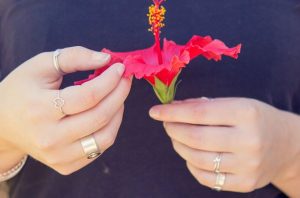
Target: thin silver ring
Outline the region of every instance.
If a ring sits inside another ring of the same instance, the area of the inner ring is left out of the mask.
[[[65,73],[61,68],[59,64],[58,57],[59,57],[61,53],[61,49],[58,49],[54,51],[53,56],[53,63],[54,67],[59,74],[64,75]]]
[[[57,93],[57,97],[53,99],[54,107],[60,111],[63,115],[66,115],[64,111],[63,112],[63,107],[65,104],[65,100],[61,97],[60,90],[58,90]]]
[[[216,180],[215,185],[212,189],[217,191],[221,191],[225,183],[226,179],[226,174],[224,173],[217,173],[216,176]]]
[[[214,172],[216,173],[220,173],[220,168],[222,157],[222,153],[219,153],[213,161],[214,163]]]
[[[99,148],[93,135],[89,135],[89,136],[82,138],[80,142],[84,152],[87,158],[88,159],[92,159],[97,157],[101,155],[102,154]]]

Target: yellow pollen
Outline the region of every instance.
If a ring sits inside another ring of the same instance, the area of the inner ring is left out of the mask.
[[[162,22],[165,20],[165,16],[166,10],[164,7],[165,6],[157,6],[153,4],[149,7],[149,13],[147,14],[148,18],[149,25],[152,26],[149,29],[149,31],[153,32],[153,34],[158,34],[160,33],[160,29],[166,25]]]

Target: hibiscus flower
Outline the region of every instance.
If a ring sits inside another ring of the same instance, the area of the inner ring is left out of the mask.
[[[193,59],[201,55],[207,59],[210,60],[220,61],[223,55],[237,59],[241,49],[241,44],[231,48],[227,47],[221,40],[213,39],[209,36],[204,37],[196,35],[191,38],[185,45],[179,45],[174,42],[164,39],[162,48],[160,38],[161,28],[165,26],[163,22],[165,18],[166,9],[162,6],[163,0],[153,0],[153,4],[149,7],[149,15],[148,13],[150,29],[148,30],[153,33],[155,40],[154,45],[149,48],[145,49],[127,52],[114,52],[107,49],[101,51],[110,54],[112,58],[108,66],[109,66],[117,62],[122,62],[126,68],[124,75],[126,77],[133,75],[138,79],[146,79],[152,86],[157,96],[162,103],[168,103],[172,102],[175,96],[177,79],[182,69]],[[85,80],[76,82],[75,84],[81,84],[96,77],[102,73],[107,67],[96,70],[87,80]]]

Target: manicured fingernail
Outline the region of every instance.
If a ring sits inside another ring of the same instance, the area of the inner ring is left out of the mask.
[[[213,101],[215,99],[206,97],[201,97],[200,99],[204,101]]]
[[[204,100],[209,101],[210,99],[206,97],[201,97],[200,99]]]
[[[107,62],[110,58],[111,57],[110,54],[105,53],[101,52],[94,52],[92,55],[92,59],[96,61],[100,61]]]
[[[156,108],[152,108],[151,110],[150,108],[149,115],[154,118],[158,118],[159,117],[159,113],[160,113],[158,109]]]
[[[117,68],[116,69],[119,75],[122,76],[125,70],[125,66],[121,63],[117,63]]]

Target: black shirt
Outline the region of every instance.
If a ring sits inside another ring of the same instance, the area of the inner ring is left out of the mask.
[[[232,0],[228,1],[212,0],[170,0],[165,3],[167,10],[166,27],[161,35],[183,44],[194,34],[210,35],[225,41],[230,47],[240,42],[244,45],[239,60],[225,58],[220,63],[199,58],[191,62],[181,74],[182,81],[177,93],[177,99],[181,99],[204,96],[209,97],[245,97],[254,98],[270,104],[278,108],[296,113],[300,111],[299,87],[300,83],[300,9],[298,0]],[[161,124],[150,119],[147,112],[151,106],[158,103],[150,86],[144,81],[135,80],[131,93],[127,101],[124,120],[115,144],[92,164],[70,176],[62,176],[33,159],[29,159],[21,173],[10,182],[11,189],[10,194],[12,198],[51,198],[56,197],[77,198],[81,197],[90,198],[158,198],[241,197],[282,197],[281,192],[271,185],[250,193],[215,192],[199,184],[188,171],[183,160],[174,151],[170,141],[165,133]],[[80,45],[93,49],[101,50],[104,46],[114,51],[127,51],[144,48],[153,44],[152,34],[147,31],[147,7],[152,2],[139,0],[30,0],[1,0],[0,5],[1,28],[0,35],[0,73],[2,79],[18,65],[38,53],[76,45]],[[85,78],[86,72],[65,76],[63,86],[71,85],[73,81]]]

